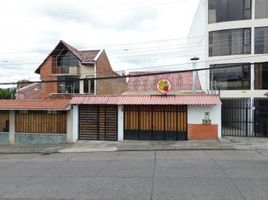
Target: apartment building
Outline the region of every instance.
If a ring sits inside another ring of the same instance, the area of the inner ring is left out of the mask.
[[[204,71],[199,74],[203,89],[212,91],[220,90],[221,99],[223,103],[222,110],[222,123],[223,127],[222,132],[223,135],[240,136],[268,136],[268,101],[267,97],[268,87],[268,0],[200,0],[192,25],[189,35],[188,40],[190,51],[189,57],[196,56],[200,58],[197,65],[201,68],[208,67],[213,69]]]

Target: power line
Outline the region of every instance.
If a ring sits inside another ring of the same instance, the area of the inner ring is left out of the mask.
[[[38,81],[24,82],[24,84],[27,83],[50,83],[69,82],[79,81],[90,80],[98,80],[117,79],[128,78],[135,77],[139,77],[152,76],[169,74],[182,73],[192,72],[197,71],[195,72],[202,71],[217,69],[226,69],[235,67],[239,67],[242,65],[234,64],[226,66],[226,65],[221,66],[217,66],[201,68],[196,69],[180,70],[159,72],[149,73],[137,74],[131,75],[113,76],[98,77],[88,78],[71,79],[67,80],[56,80],[42,81]],[[14,85],[19,84],[16,82],[8,82],[4,83],[0,83],[0,85]]]
[[[202,43],[204,44],[197,44],[191,45],[179,46],[182,44],[173,45],[175,44],[169,45],[163,45],[163,49],[162,46],[156,46],[146,47],[136,48],[137,49],[142,51],[136,51],[135,48],[124,48],[126,49],[126,51],[122,50],[116,50],[120,53],[112,53],[113,52],[115,51],[107,49],[105,50],[109,51],[114,55],[120,55],[115,57],[119,58],[126,57],[127,57],[135,55],[139,55],[141,56],[153,54],[161,53],[166,53],[162,51],[169,51],[174,50],[174,52],[184,52],[188,50],[198,49],[200,48],[209,46],[209,44],[205,44],[205,42]],[[217,41],[213,43],[214,48],[212,49],[220,49],[222,45],[226,45],[229,44],[229,40],[226,39],[226,41],[220,40],[222,41]],[[17,61],[19,61],[21,60],[26,62],[28,60],[34,60],[36,58],[43,58],[43,56],[42,55],[34,57],[32,55],[31,58],[33,59],[30,59],[29,57],[17,57],[15,58],[20,58],[15,60]],[[258,38],[255,37],[255,45],[258,41],[262,41],[263,39],[262,37]],[[3,58],[3,60],[8,60],[8,58]],[[174,48],[167,48],[169,47],[176,47]],[[143,54],[143,52],[147,53],[148,54]],[[150,51],[147,51],[151,49],[154,49]],[[60,49],[56,49],[54,50],[58,50]],[[63,56],[59,56],[57,57],[61,57]],[[25,58],[27,58],[27,60],[25,60]],[[242,38],[241,41],[242,43]],[[160,48],[156,48],[157,47],[158,47]]]
[[[188,66],[193,63],[192,62],[189,62],[185,63],[177,63],[165,65],[154,66],[148,67],[136,68],[126,69],[122,69],[114,71],[115,72],[129,71],[138,70],[150,70],[154,69],[170,67],[184,66]],[[215,63],[216,65],[218,61],[219,62],[229,61],[229,63],[231,62],[235,62],[237,60],[241,60],[241,57],[237,57],[238,58],[234,58],[216,59],[212,61],[200,61],[199,60],[198,64],[203,63],[207,64],[211,64],[211,62],[213,62],[213,66]],[[262,55],[257,55],[243,56],[242,58],[245,59],[255,57],[259,57],[257,58],[263,57],[267,57],[267,55],[266,55],[260,54]],[[105,72],[111,72],[109,71],[100,71],[96,74],[99,75],[100,75]],[[245,63],[251,63],[249,62],[242,62]],[[220,64],[222,64],[221,62]]]

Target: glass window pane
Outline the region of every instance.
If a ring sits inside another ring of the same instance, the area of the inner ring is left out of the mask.
[[[231,90],[242,89],[250,89],[250,65],[248,64],[231,64],[229,65],[212,65],[212,67],[220,67],[225,66],[229,68],[225,68],[215,69],[210,70],[210,85],[211,89]],[[230,66],[235,66],[233,67]]]
[[[255,8],[256,6],[255,11],[256,9],[255,14],[255,18],[259,19],[262,18],[268,18],[268,0],[255,0]]]
[[[254,85],[255,89],[268,89],[268,63],[256,63],[254,66],[254,72],[255,76]]]
[[[70,67],[78,67],[79,63],[78,59],[70,52],[67,50],[62,51],[59,55],[58,54],[56,58],[57,60],[57,67],[60,67],[61,69],[61,74],[69,74],[70,71],[69,70]]]
[[[255,28],[255,54],[261,54],[268,53],[268,27],[262,27],[258,28]]]
[[[251,52],[251,29],[232,29],[230,30],[225,30],[210,32],[209,35],[209,56],[216,56],[233,55],[246,54],[250,54]]]
[[[208,15],[209,23],[223,22],[227,21],[231,21],[247,19],[251,19],[251,0],[209,0],[208,3]]]
[[[208,19],[209,23],[215,23],[216,21],[216,0],[209,0],[208,3],[208,13],[209,11],[208,15]]]
[[[58,82],[58,93],[79,93],[79,89],[80,81],[78,78],[72,77],[60,77],[57,79],[61,82]]]
[[[230,3],[229,8],[229,14],[228,21],[233,20],[242,20],[243,18],[244,9],[243,6],[243,0],[232,0],[232,3]]]

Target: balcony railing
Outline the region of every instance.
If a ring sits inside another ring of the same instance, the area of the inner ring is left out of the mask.
[[[79,67],[61,67],[53,66],[52,69],[52,74],[57,75],[79,75]]]

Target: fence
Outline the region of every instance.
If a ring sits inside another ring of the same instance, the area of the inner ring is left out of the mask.
[[[223,104],[222,107],[222,136],[236,136],[257,137],[268,137],[268,99],[264,98],[254,98],[253,104],[249,98],[244,99],[222,99]]]
[[[0,111],[0,132],[8,132],[8,127],[9,115],[8,111]]]
[[[63,111],[16,111],[16,122],[15,129],[17,133],[57,133],[61,134],[67,132],[67,113]]]

